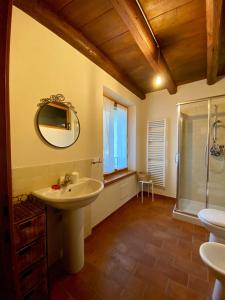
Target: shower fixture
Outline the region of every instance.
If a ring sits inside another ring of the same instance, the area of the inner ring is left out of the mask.
[[[217,143],[217,130],[219,125],[217,125],[222,123],[220,119],[219,121],[217,114],[218,107],[219,106],[215,105],[215,116],[214,121],[212,125],[213,133],[213,143],[211,147],[210,148],[210,153],[212,156],[216,156],[218,157],[224,155],[225,155],[225,145],[221,145]]]
[[[177,104],[177,112],[178,138],[177,143],[178,147],[177,176],[177,185],[176,206],[173,212],[174,219],[175,218],[193,223],[197,221],[196,217],[201,209],[208,208],[216,209],[221,211],[225,209],[225,200],[224,202],[225,188],[224,180],[225,174],[225,95],[221,95],[208,98],[198,99]]]

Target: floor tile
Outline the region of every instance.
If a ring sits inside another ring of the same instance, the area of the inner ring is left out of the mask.
[[[68,293],[61,284],[57,283],[59,284],[54,284],[54,286],[52,286],[51,293],[51,300],[76,300],[69,294]]]
[[[71,276],[64,280],[62,284],[64,288],[71,296],[75,298],[75,300],[90,300],[93,296],[95,293],[95,289],[91,286],[87,285],[85,281],[83,281],[80,277],[76,276]]]
[[[168,286],[167,293],[168,296],[178,300],[205,300],[207,299],[203,294],[202,296],[197,293],[193,290],[189,288],[172,281],[170,281]]]
[[[204,300],[209,299],[214,281],[214,276],[203,263],[199,255],[199,246],[208,239],[208,234],[204,228],[191,224],[173,219],[171,214],[175,203],[173,199],[156,196],[154,203],[145,197],[143,204],[135,197],[94,228],[91,235],[85,241],[85,266],[78,274],[70,275],[65,272],[60,262],[50,269],[51,300],[147,300]]]
[[[167,295],[161,290],[154,286],[148,286],[148,287],[144,292],[144,294],[142,300],[173,300],[173,298],[172,298]]]
[[[197,277],[202,279],[207,280],[208,276],[208,273],[207,268],[204,264],[200,265],[199,264],[189,260],[184,259],[178,256],[179,257],[176,257],[174,264],[175,267],[178,268],[183,271],[191,274],[196,276]]]
[[[187,285],[188,281],[188,273],[185,271],[175,266],[170,263],[159,262],[156,266],[156,269],[163,273],[171,279],[185,286]]]
[[[141,299],[143,295],[144,291],[147,287],[147,285],[146,281],[139,277],[134,275],[131,275],[128,280],[125,286],[126,294],[128,290],[130,295],[131,294],[134,299]]]
[[[213,287],[212,283],[209,282],[205,280],[199,279],[201,278],[196,277],[193,275],[189,275],[188,287],[197,292],[198,294],[208,296],[212,291],[212,287]]]
[[[97,279],[94,286],[94,292],[102,297],[103,299],[114,300],[118,298],[122,290],[122,288],[117,282],[110,278],[106,277],[104,275],[101,277]]]
[[[168,283],[168,276],[162,272],[154,268],[151,268],[143,264],[138,263],[136,268],[135,275],[141,278],[147,283],[160,289],[164,292],[166,288]]]

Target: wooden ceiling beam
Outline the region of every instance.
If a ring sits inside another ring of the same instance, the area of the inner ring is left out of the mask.
[[[164,85],[168,90],[170,94],[176,93],[177,87],[173,79],[170,71],[164,57],[160,53],[160,60],[158,60],[158,51],[160,51],[157,46],[139,7],[135,0],[111,0],[112,5],[121,17],[142,52],[147,60],[151,68],[156,74],[160,74],[164,81]]]
[[[207,83],[210,85],[215,83],[217,79],[219,59],[219,55],[221,40],[221,32],[222,12],[223,0],[206,0],[206,18],[207,40]]]
[[[145,93],[116,65],[101,51],[91,42],[78,30],[69,24],[61,17],[50,8],[44,1],[34,0],[14,0],[14,5],[16,6],[35,19],[40,23],[52,31],[87,57],[93,62],[117,80],[128,89],[140,98],[145,100]]]

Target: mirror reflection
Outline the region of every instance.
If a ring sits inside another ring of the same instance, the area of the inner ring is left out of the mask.
[[[48,143],[53,146],[63,148],[68,147],[75,143],[79,136],[80,132],[80,127],[79,120],[75,111],[69,106],[61,102],[53,101],[40,106],[37,116],[37,127],[42,138]]]

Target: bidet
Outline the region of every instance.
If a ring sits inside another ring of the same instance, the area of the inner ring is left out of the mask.
[[[225,245],[223,244],[218,243],[214,242],[204,242],[200,247],[199,252],[201,257],[203,261],[213,272],[216,278],[212,295],[212,300],[224,300],[225,298]]]

